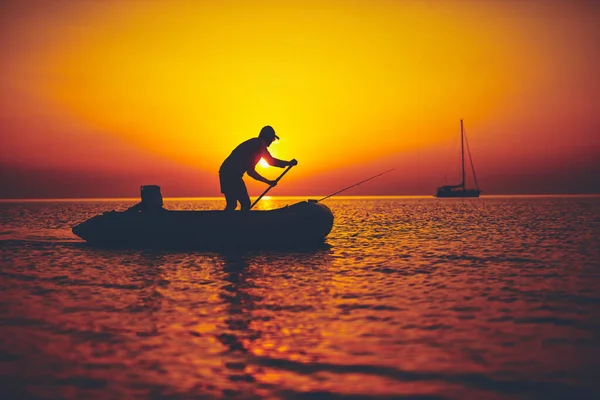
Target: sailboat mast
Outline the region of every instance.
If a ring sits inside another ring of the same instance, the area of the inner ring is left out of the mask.
[[[461,118],[460,122],[461,126],[461,158],[462,178],[461,185],[464,190],[465,186],[465,178],[464,157],[464,140],[463,135],[464,137],[463,128],[463,121]]]

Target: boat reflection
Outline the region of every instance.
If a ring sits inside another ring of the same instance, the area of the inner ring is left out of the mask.
[[[242,381],[251,382],[255,380],[249,368],[246,355],[248,352],[247,343],[260,337],[260,332],[252,330],[252,316],[256,302],[261,300],[252,292],[254,285],[250,276],[248,262],[242,254],[228,254],[223,256],[224,284],[221,289],[219,296],[225,303],[225,317],[223,321],[223,327],[216,336],[217,340],[224,346],[227,356],[224,366],[227,371],[229,381],[233,382]]]
[[[267,386],[275,384],[282,379],[282,374],[290,373],[267,366],[270,360],[297,360],[300,354],[295,354],[290,343],[293,339],[294,331],[298,331],[309,310],[315,305],[310,302],[297,302],[294,298],[311,297],[316,293],[287,293],[264,284],[276,280],[301,278],[304,269],[310,268],[314,274],[316,267],[325,270],[333,263],[328,245],[310,250],[304,249],[292,255],[288,253],[225,253],[221,254],[223,276],[219,296],[224,305],[222,322],[215,332],[217,341],[223,346],[222,356],[223,364],[230,382],[235,383],[237,390],[243,390],[239,385],[252,382],[258,382]],[[287,271],[282,269],[282,256],[290,263]],[[290,315],[297,315],[297,319],[289,319]],[[254,391],[257,386],[252,385]]]

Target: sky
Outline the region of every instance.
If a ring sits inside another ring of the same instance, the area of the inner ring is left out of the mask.
[[[593,1],[482,1],[307,0],[303,1],[55,0],[2,0],[0,10],[0,198],[39,198],[138,197],[140,184],[159,184],[165,197],[219,196],[218,168],[237,144],[257,135],[263,125],[272,125],[281,139],[268,148],[275,157],[299,162],[269,194],[276,195],[326,195],[394,167],[394,171],[347,191],[344,195],[433,195],[437,186],[460,183],[460,122],[462,118],[480,189],[485,194],[600,193],[600,18],[600,3]],[[266,185],[245,177],[251,196],[260,195]],[[258,166],[258,172],[274,180],[283,170]],[[468,167],[468,187],[474,184]]]

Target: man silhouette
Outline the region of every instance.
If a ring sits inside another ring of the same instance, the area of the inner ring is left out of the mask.
[[[263,158],[269,165],[284,168],[290,166],[297,165],[297,161],[294,159],[290,161],[285,161],[277,159],[271,156],[267,149],[275,139],[279,139],[272,127],[267,125],[262,128],[258,136],[250,139],[237,146],[222,164],[219,170],[219,175],[221,191],[224,195],[226,200],[226,205],[225,210],[228,211],[236,210],[238,200],[242,211],[248,211],[250,208],[250,199],[243,178],[244,173],[257,180],[272,186],[276,185],[277,181],[267,179],[260,175],[255,169],[256,164]]]

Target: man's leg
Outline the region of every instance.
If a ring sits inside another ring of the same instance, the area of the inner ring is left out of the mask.
[[[238,199],[241,205],[241,210],[244,211],[249,211],[250,209],[250,204],[251,206],[249,195],[245,184],[243,180],[241,181],[240,192],[238,196]]]
[[[232,211],[236,209],[237,205],[238,196],[239,188],[239,182],[242,179],[228,175],[219,173],[219,177],[221,192],[225,196],[226,204],[225,211]]]
[[[225,211],[232,211],[236,209],[237,205],[237,197],[235,193],[233,193],[233,195],[230,191],[229,193],[224,193],[226,201],[226,204]]]

